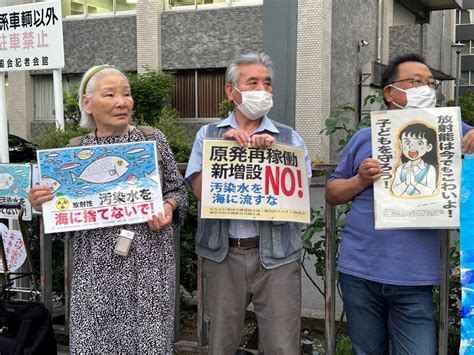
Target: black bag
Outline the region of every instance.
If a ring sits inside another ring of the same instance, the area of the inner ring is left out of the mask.
[[[56,341],[52,325],[51,315],[42,303],[36,302],[32,302],[10,301],[0,300],[0,354],[16,355],[17,354],[57,354],[57,350]]]

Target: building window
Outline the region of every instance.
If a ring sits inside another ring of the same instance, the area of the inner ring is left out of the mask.
[[[49,74],[39,74],[33,75],[34,95],[34,120],[41,121],[53,122],[56,118],[55,113],[53,76]],[[62,76],[62,90],[69,90],[72,85],[78,87],[82,78],[82,74],[67,74]]]
[[[34,83],[34,119],[41,121],[55,121],[54,108],[54,96],[53,79],[52,75],[33,75]]]
[[[188,70],[178,71],[174,73],[175,81],[175,86],[172,95],[172,107],[179,111],[182,118],[218,118],[219,105],[226,97],[224,88],[225,80],[225,69],[200,70]]]
[[[461,73],[460,82],[460,86],[462,85],[467,86],[465,85],[470,85],[470,79],[471,75],[469,74],[472,72],[468,71],[462,71]]]
[[[474,23],[474,11],[472,10],[460,10],[462,11],[458,11],[457,18],[457,24],[470,24]]]
[[[466,46],[462,47],[461,52],[462,55],[474,55],[474,41],[470,40],[465,40],[461,41],[457,41],[465,45]]]
[[[224,7],[228,6],[251,5],[262,5],[264,0],[167,0],[167,9],[177,10],[195,8],[195,9],[202,8]]]
[[[82,18],[90,16],[110,16],[127,13],[134,13],[136,10],[136,4],[137,0],[61,0],[63,18],[74,17],[78,16]]]

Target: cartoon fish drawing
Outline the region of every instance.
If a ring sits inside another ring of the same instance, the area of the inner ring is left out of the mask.
[[[126,160],[119,156],[108,156],[104,155],[104,156],[99,157],[88,165],[86,167],[80,174],[79,176],[71,172],[71,177],[74,182],[78,179],[88,182],[97,184],[111,182],[117,180],[127,172],[130,164]]]
[[[59,156],[59,153],[51,153],[46,155],[48,157],[55,157]]]
[[[67,164],[66,164],[60,167],[61,168],[56,168],[54,169],[55,171],[60,170],[67,170],[75,168],[81,165],[78,163],[69,163]]]
[[[145,150],[144,148],[135,148],[129,151],[125,152],[125,154],[136,154],[141,152]]]
[[[82,150],[74,154],[80,159],[83,160],[89,159],[93,154],[94,156],[95,151],[92,149],[82,149]]]
[[[140,156],[141,159],[145,159],[151,157],[151,154],[147,154]]]
[[[0,173],[0,190],[6,190],[10,188],[13,184],[14,180],[13,176],[7,173]]]
[[[48,186],[52,191],[54,193],[61,187],[61,183],[55,179],[50,177],[49,177],[46,176],[41,178],[42,183]]]
[[[135,175],[131,174],[132,175],[129,175],[125,181],[128,184],[132,185],[136,184],[138,179]]]
[[[25,171],[21,169],[19,169],[15,171],[16,173],[21,174],[19,173],[24,173]]]

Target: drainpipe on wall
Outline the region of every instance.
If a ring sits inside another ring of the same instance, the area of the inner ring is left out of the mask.
[[[376,38],[377,36],[376,45],[376,61],[379,63],[383,62],[382,61],[382,42],[383,36],[382,38],[383,28],[383,0],[378,0],[378,10],[377,21]]]
[[[420,56],[424,57],[423,48],[423,44],[424,28],[424,24],[420,24],[420,31],[419,44],[419,48]]]

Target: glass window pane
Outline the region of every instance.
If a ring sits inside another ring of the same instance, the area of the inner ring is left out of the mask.
[[[461,11],[461,22],[459,23],[463,24],[470,23],[470,15],[468,11],[463,11],[465,10]]]
[[[171,8],[174,8],[184,6],[195,6],[195,0],[169,0],[169,4]]]
[[[224,3],[227,1],[223,0],[197,0],[197,4],[199,5],[206,4],[215,4]]]
[[[82,15],[84,15],[84,0],[62,0],[61,2],[62,12],[62,16],[63,18],[71,16]]]
[[[183,6],[187,6],[189,7],[197,5],[198,7],[201,6],[205,7],[212,6],[219,6],[240,5],[259,5],[263,4],[263,0],[168,0],[168,4],[170,8],[178,8]]]
[[[226,0],[197,0],[198,7],[204,7],[208,8],[209,7],[228,6],[228,4]]]
[[[460,81],[460,85],[469,85],[469,71],[462,71],[461,74]]]
[[[54,94],[53,79],[51,75],[34,75],[34,105],[35,111],[34,116],[35,120],[50,121],[54,121]]]
[[[232,0],[232,5],[254,5],[263,4],[263,0]]]
[[[461,41],[459,42],[466,45],[462,48],[462,54],[470,54],[470,46],[471,44],[469,40],[464,40],[466,41]]]
[[[113,0],[87,0],[87,14],[90,16],[96,15],[111,14],[113,13]]]
[[[136,6],[137,0],[116,0],[116,12],[129,11],[136,11]]]

